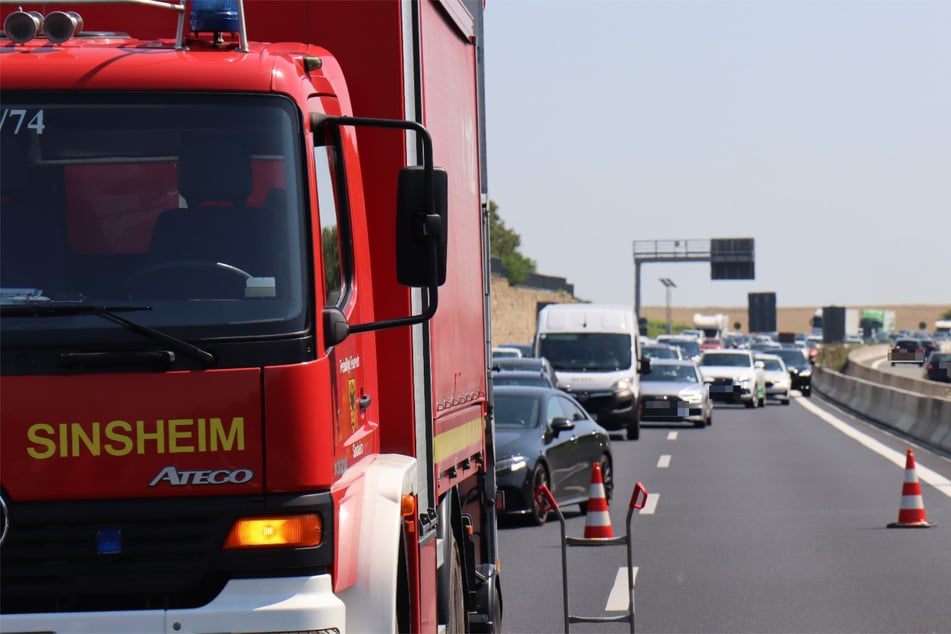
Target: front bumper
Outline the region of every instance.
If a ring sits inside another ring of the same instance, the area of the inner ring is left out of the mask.
[[[641,416],[641,421],[655,421],[704,420],[703,403],[690,403],[678,397],[668,396],[642,395],[641,400],[642,405]]]
[[[258,579],[234,579],[228,582],[216,598],[206,605],[189,609],[74,612],[19,614],[3,614],[1,629],[5,632],[53,632],[64,634],[96,632],[100,634],[181,634],[302,631],[344,634],[346,615],[344,603],[333,593],[331,576],[325,574],[309,577]]]
[[[736,382],[730,378],[716,378],[712,382],[708,381],[710,388],[710,396],[712,400],[716,402],[735,403],[744,403],[753,400],[752,386],[747,384],[741,384]]]
[[[636,398],[631,390],[623,390],[619,391],[568,391],[597,421],[604,428],[610,430],[626,429],[635,415]]]

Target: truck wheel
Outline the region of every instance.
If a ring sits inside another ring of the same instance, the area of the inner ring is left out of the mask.
[[[450,532],[452,536],[450,546],[451,552],[450,587],[450,606],[449,621],[446,625],[446,633],[468,633],[467,620],[467,614],[465,606],[465,593],[463,577],[462,563],[454,533]]]

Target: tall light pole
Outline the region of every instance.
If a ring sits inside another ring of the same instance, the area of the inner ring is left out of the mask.
[[[677,286],[670,278],[659,278],[659,280],[664,286],[666,290],[666,330],[667,334],[670,334],[672,329],[671,296],[671,289]]]

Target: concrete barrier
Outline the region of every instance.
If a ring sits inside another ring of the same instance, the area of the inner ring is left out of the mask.
[[[887,357],[889,346],[885,345],[874,345],[859,348],[850,352],[845,374],[897,389],[913,392],[924,395],[947,399],[951,399],[951,384],[931,381],[924,378],[924,371],[921,369],[921,378],[904,376],[879,370],[872,366],[873,362]]]
[[[877,422],[902,432],[926,444],[951,452],[951,399],[887,385],[868,379],[845,374],[817,366],[814,370],[812,381],[813,389],[827,398]],[[854,363],[850,354],[850,368],[854,365],[862,367],[860,363]],[[880,375],[888,375],[869,368],[864,368]]]

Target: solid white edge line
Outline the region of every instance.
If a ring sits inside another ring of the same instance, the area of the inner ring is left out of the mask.
[[[628,611],[629,599],[628,572],[626,567],[622,567],[618,569],[615,580],[605,606],[605,611],[625,612]],[[638,566],[632,567],[633,573],[633,578],[636,586]]]
[[[671,455],[667,454],[661,454],[657,464],[657,468],[668,468],[670,464],[671,460]]]
[[[903,469],[906,465],[906,455],[890,448],[878,441],[864,434],[845,422],[815,405],[802,397],[794,400],[816,416],[869,449],[879,454]],[[951,498],[951,482],[936,472],[921,465],[916,463],[915,470],[920,480],[926,482],[938,491]]]

